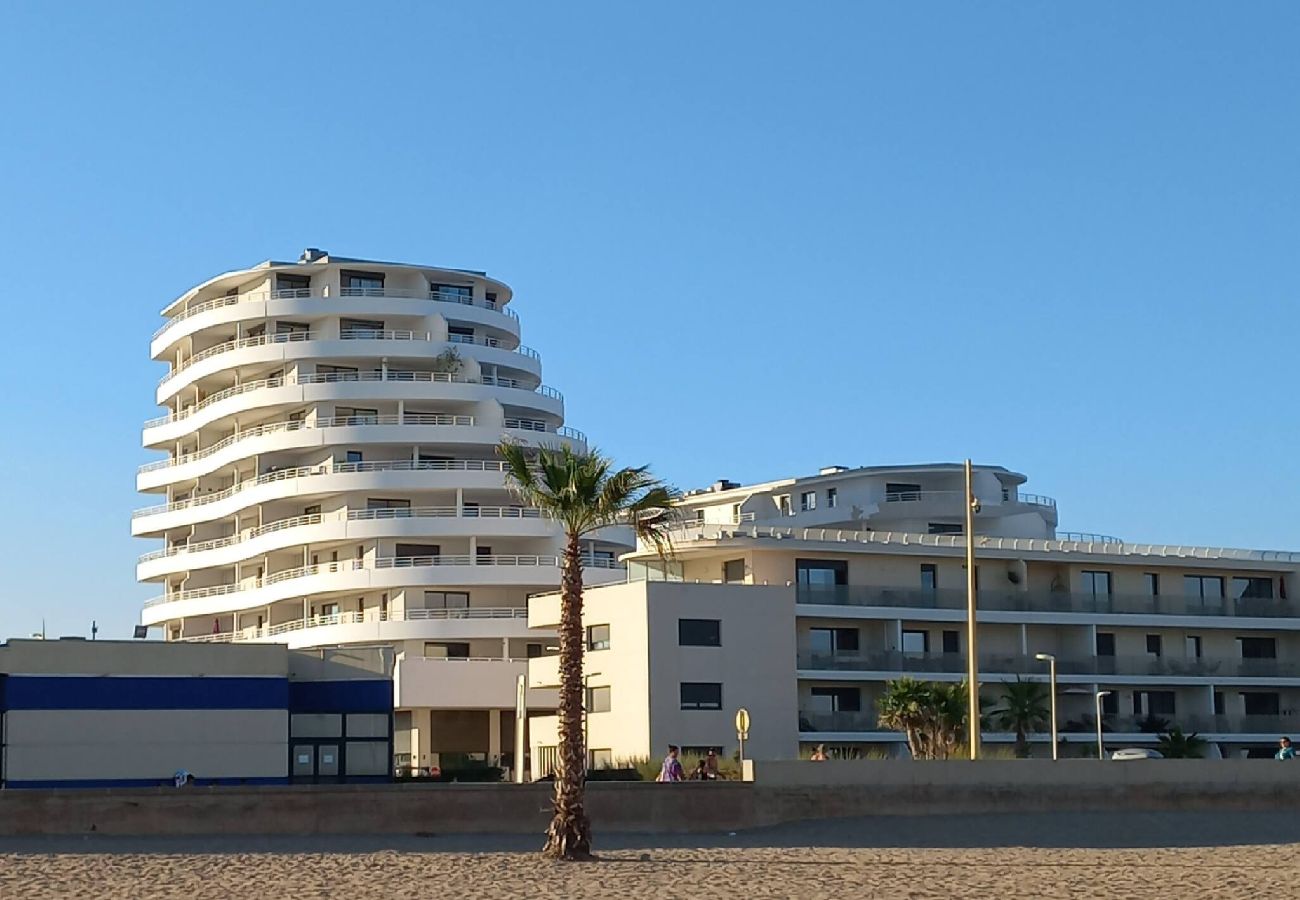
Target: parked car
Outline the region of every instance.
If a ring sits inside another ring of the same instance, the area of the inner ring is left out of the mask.
[[[1110,760],[1130,760],[1163,759],[1163,754],[1153,749],[1145,748],[1123,748],[1112,752]]]

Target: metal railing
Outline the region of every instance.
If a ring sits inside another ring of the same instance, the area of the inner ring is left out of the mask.
[[[734,538],[815,542],[878,544],[964,550],[965,538],[959,535],[928,535],[902,531],[865,531],[831,528],[803,528],[755,525],[743,527],[709,525],[708,540],[724,540]],[[1154,556],[1207,560],[1300,563],[1300,552],[1180,545],[1126,543],[1106,552],[1118,556]],[[1053,539],[975,535],[976,550],[1032,553],[1072,551],[1087,552],[1092,549],[1087,543]]]
[[[309,373],[256,380],[232,386],[207,396],[203,400],[180,411],[148,420],[143,424],[146,429],[186,419],[221,401],[253,391],[291,386],[360,382],[435,383],[480,383],[486,386],[523,390],[563,402],[563,393],[545,384],[530,389],[522,379],[486,376],[476,379],[455,373],[390,369],[386,371]]]
[[[1083,543],[1124,544],[1125,542],[1122,538],[1110,535],[1083,532],[1057,531],[1056,540]]]
[[[912,491],[886,492],[883,499],[887,503],[957,500],[959,502],[965,491],[960,490],[918,490]],[[1009,492],[1004,492],[1002,501],[1055,509],[1057,504],[1053,498],[1038,494],[1018,493],[1014,495],[1014,502]]]
[[[295,331],[277,334],[249,337],[223,342],[186,359],[181,365],[175,366],[161,377],[158,384],[164,384],[185,372],[195,364],[218,355],[237,350],[282,343],[325,340],[319,332]],[[339,333],[343,340],[381,340],[444,343],[427,332],[422,333],[400,330],[349,329],[346,333]],[[513,348],[498,348],[540,362],[541,356],[537,351],[524,345]]]
[[[245,428],[202,449],[170,458],[145,464],[138,468],[138,473],[146,473],[181,466],[207,458],[238,442],[272,434],[340,427],[385,426],[440,426],[469,427],[475,425],[475,418],[471,416],[427,413],[405,413],[401,415],[386,414],[322,417],[311,420],[276,422]]]
[[[1300,678],[1300,663],[1273,659],[1161,657],[1148,656],[1114,656],[1057,657],[1058,676],[1119,677],[1226,678]],[[806,651],[798,654],[798,667],[805,670],[863,672],[898,674],[936,674],[965,675],[967,662],[965,654],[911,653],[896,651],[873,651],[856,654],[834,653],[815,653]],[[980,654],[979,669],[984,675],[1047,676],[1047,665],[1032,655],[1010,654]]]
[[[280,299],[329,299],[320,291],[314,292],[310,289],[285,289],[272,291],[257,291],[234,295],[223,295],[193,305],[167,319],[151,336],[155,339],[172,326],[193,316],[209,310],[249,302],[261,302]],[[421,291],[386,289],[370,289],[344,288],[340,290],[340,297],[372,297],[425,300],[469,306],[475,306],[498,312],[517,321],[520,317],[514,310],[492,301],[474,299],[458,294],[453,294],[435,290]]]
[[[526,608],[505,607],[501,608],[479,608],[470,607],[459,609],[410,609],[403,612],[390,612],[377,609],[310,616],[273,625],[251,626],[233,631],[183,637],[178,640],[183,642],[212,643],[224,643],[258,640],[312,628],[356,624],[374,624],[388,622],[482,619],[527,619],[528,612]]]
[[[557,568],[560,564],[559,557],[552,555],[512,554],[441,554],[426,556],[378,557],[371,560],[359,559],[333,561],[296,567],[272,573],[261,578],[246,579],[236,583],[170,592],[147,600],[143,606],[150,607],[166,603],[183,601],[257,590],[261,588],[301,578],[358,571],[440,567],[458,567]],[[616,559],[600,557],[584,557],[583,566],[592,568],[619,569],[623,567]]]
[[[1266,598],[1215,598],[1181,595],[1109,595],[1062,591],[997,591],[980,589],[977,596],[978,610],[985,612],[1049,612],[1058,613],[1262,617],[1300,617],[1300,606],[1287,600]],[[857,586],[799,587],[796,601],[801,604],[840,606],[960,610],[966,610],[966,591],[950,589],[930,590],[917,588]]]
[[[222,501],[243,492],[268,484],[295,478],[366,472],[393,471],[476,471],[505,472],[505,464],[501,460],[395,460],[349,463],[338,463],[289,468],[272,471],[224,489],[195,497],[185,498],[133,511],[132,519],[181,510]]]
[[[142,563],[158,559],[205,552],[236,545],[271,533],[330,522],[362,521],[417,518],[533,519],[543,518],[542,510],[534,507],[422,507],[344,510],[326,515],[313,514],[290,517],[225,537],[192,543],[175,545],[141,555],[137,561]]]

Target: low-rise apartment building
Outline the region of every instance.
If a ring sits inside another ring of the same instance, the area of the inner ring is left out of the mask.
[[[725,482],[687,496],[671,559],[664,561],[645,548],[628,557],[630,582],[587,591],[589,743],[593,762],[660,754],[665,744],[735,751],[734,713],[742,705],[752,713],[751,754],[782,759],[821,742],[839,753],[906,753],[904,737],[877,724],[877,702],[890,681],[906,675],[937,681],[960,681],[966,665],[962,468],[937,465],[905,468],[826,469],[818,476],[744,487]],[[1300,606],[1287,598],[1300,567],[1300,553],[1133,543],[1102,535],[1057,533],[1055,503],[1017,490],[1025,477],[997,467],[976,468],[979,661],[983,696],[996,703],[1002,683],[1048,677],[1040,652],[1057,657],[1059,724],[1065,755],[1085,755],[1095,744],[1095,700],[1100,690],[1107,744],[1119,746],[1156,742],[1160,732],[1177,725],[1208,740],[1210,756],[1266,752],[1282,733],[1300,730]],[[554,718],[532,723],[534,770],[543,772],[554,740]],[[559,618],[556,598],[544,595],[530,601],[530,627],[553,627]],[[532,687],[556,684],[554,660],[540,659],[529,664]],[[1047,733],[1032,736],[1038,756],[1049,752]],[[1011,734],[986,733],[988,743],[1011,742]]]

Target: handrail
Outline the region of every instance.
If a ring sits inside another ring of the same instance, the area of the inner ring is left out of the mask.
[[[180,544],[143,554],[138,559],[138,563],[219,549],[252,540],[263,535],[293,528],[320,524],[327,521],[361,521],[416,518],[534,519],[543,517],[543,511],[536,507],[424,507],[342,510],[328,515],[318,514],[300,515],[279,520],[229,536],[195,543]]]
[[[352,463],[338,463],[288,468],[269,472],[219,491],[135,510],[132,514],[132,519],[163,513],[172,512],[222,501],[244,491],[279,481],[304,477],[382,471],[480,471],[505,472],[504,461],[466,459],[462,460],[394,460]]]
[[[586,434],[578,429],[567,426],[557,428],[556,433],[561,436],[571,438],[584,444],[588,443]]]
[[[200,313],[213,309],[248,302],[261,302],[280,299],[329,299],[320,292],[314,292],[310,289],[286,289],[271,291],[258,291],[230,296],[221,296],[196,304],[169,318],[152,334],[154,340],[173,325]],[[517,321],[520,316],[512,309],[490,301],[480,301],[434,290],[418,291],[383,289],[362,289],[342,288],[339,296],[350,297],[363,296],[402,299],[417,299],[471,306],[476,306],[498,312]]]
[[[353,611],[311,616],[272,625],[254,626],[232,631],[182,637],[180,642],[213,643],[224,643],[262,639],[311,628],[353,624],[375,624],[385,622],[480,619],[527,619],[527,608],[509,607],[468,607],[459,609],[412,609],[399,612],[375,609],[359,612]]]
[[[686,522],[675,525],[676,530],[718,529],[716,534],[703,536],[704,540],[751,539],[798,540],[820,542],[907,545],[965,550],[965,538],[959,535],[933,535],[899,531],[862,531],[832,528],[795,528],[771,526],[751,526],[740,528],[710,523]],[[1104,551],[1110,555],[1141,556],[1163,556],[1193,559],[1300,563],[1300,552],[1180,545],[1140,544],[1127,542]],[[1088,543],[1069,540],[976,535],[976,549],[1021,552],[1096,552]]]
[[[175,366],[161,377],[158,384],[163,385],[199,362],[227,352],[271,344],[323,340],[321,332],[303,331],[282,333],[235,339],[218,344],[188,358],[179,366]],[[340,331],[340,340],[356,340],[369,339],[403,341],[420,341],[434,343],[454,343],[449,340],[444,341],[433,337],[431,333],[422,333],[400,330],[348,329],[346,338]],[[535,350],[522,344],[513,349],[499,348],[507,352],[516,353],[529,359],[540,361],[541,355]]]
[[[306,431],[337,427],[394,426],[408,425],[469,427],[475,425],[475,416],[443,414],[405,413],[400,416],[395,414],[338,416],[318,418],[313,420],[274,422],[247,428],[230,435],[203,449],[171,458],[144,464],[136,470],[141,474],[184,465],[209,457],[242,440],[283,432]]]
[[[478,380],[455,373],[389,369],[389,371],[308,373],[255,380],[232,386],[205,397],[198,403],[177,412],[147,420],[142,427],[149,428],[186,419],[221,401],[253,391],[291,386],[359,382],[392,382],[407,383],[430,382],[481,384],[487,386],[521,390],[564,402],[563,393],[547,385],[539,385],[535,388],[527,388],[522,380],[495,376],[481,376]]]
[[[908,502],[916,502],[947,498],[960,498],[965,492],[960,490],[919,490],[915,491],[886,492],[884,496],[885,503]],[[1056,509],[1056,502],[1053,498],[1037,494],[1017,493],[1013,502],[1021,504],[1039,506]],[[1011,495],[1004,495],[1003,502],[1011,502]]]
[[[460,554],[440,554],[424,556],[394,557],[377,557],[369,561],[362,559],[332,561],[301,566],[275,572],[261,578],[247,579],[241,582],[171,592],[146,600],[143,606],[150,607],[161,604],[257,590],[264,587],[306,577],[357,571],[439,567],[503,567],[556,568],[560,566],[560,557],[553,555],[514,554],[510,555]],[[624,566],[615,559],[600,557],[584,557],[583,566],[591,568],[620,569]]]
[[[1056,536],[1057,540],[1085,543],[1124,544],[1125,542],[1122,538],[1114,536],[1083,532],[1065,532],[1057,531]]]

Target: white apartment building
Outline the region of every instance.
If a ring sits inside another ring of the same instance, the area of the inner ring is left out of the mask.
[[[586,592],[589,745],[593,762],[661,755],[666,744],[735,751],[734,713],[742,705],[751,712],[750,753],[757,758],[787,758],[822,742],[837,753],[906,753],[904,737],[877,725],[876,704],[889,681],[903,676],[960,682],[966,666],[963,471],[957,464],[827,469],[816,476],[745,486],[723,481],[683,499],[686,518],[667,563],[645,548],[628,556],[629,582]],[[1039,652],[1057,657],[1059,724],[1067,755],[1085,755],[1095,746],[1095,694],[1103,690],[1103,723],[1108,747],[1150,744],[1174,724],[1209,740],[1209,755],[1271,753],[1280,734],[1300,731],[1300,605],[1287,598],[1297,590],[1300,553],[1132,543],[1098,534],[1057,533],[1055,502],[1017,490],[1026,478],[996,466],[975,469],[979,650],[982,696],[996,703],[1002,682],[1048,678]],[[554,743],[554,716],[531,723],[534,769],[544,769]],[[530,625],[547,629],[558,621],[558,599],[546,595],[530,601]],[[557,683],[554,659],[530,663],[530,685],[545,689]],[[1050,754],[1046,733],[1032,736],[1036,755]],[[984,741],[1010,743],[1012,735],[990,731]]]
[[[516,678],[554,636],[527,629],[526,596],[559,585],[559,531],[535,509],[522,507],[507,490],[495,447],[504,437],[532,445],[585,447],[585,436],[564,424],[564,397],[543,382],[540,355],[522,343],[510,287],[481,272],[337,257],[309,248],[296,263],[271,261],[209,279],[169,304],[151,344],[151,357],[169,366],[155,393],[164,414],[144,424],[143,445],[165,455],[139,468],[137,485],[160,501],[133,514],[132,532],[160,544],[138,560],[138,579],[159,585],[160,594],[146,603],[141,620],[171,641],[276,642],[295,648],[386,645],[397,651],[395,745],[398,765],[445,767],[509,757],[513,741]],[[616,554],[633,547],[626,529],[610,529],[588,543],[588,582],[624,579]],[[553,709],[554,692],[530,692],[530,705]]]

